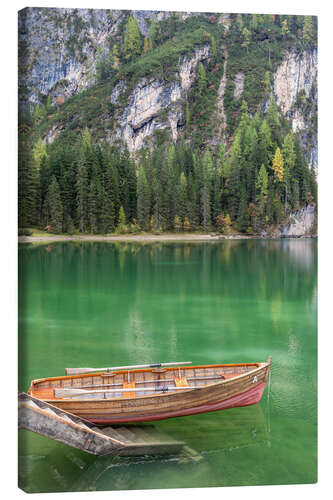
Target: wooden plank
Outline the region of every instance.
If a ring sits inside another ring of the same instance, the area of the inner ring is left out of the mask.
[[[35,389],[34,392],[35,397],[41,399],[53,399],[54,397],[54,389],[47,387],[40,387],[42,388]]]
[[[185,376],[179,378],[177,377],[175,377],[174,380],[176,387],[189,387],[189,385]]]
[[[133,381],[131,382],[124,382],[123,385],[123,389],[128,389],[135,388],[135,382]],[[122,397],[127,399],[131,398],[135,398],[135,393],[134,391],[132,392],[123,392]]]

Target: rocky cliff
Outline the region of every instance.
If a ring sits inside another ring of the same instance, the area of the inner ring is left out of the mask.
[[[283,226],[280,232],[280,236],[285,237],[294,237],[307,235],[311,235],[316,233],[316,209],[313,205],[308,205],[293,212],[289,215],[289,219],[288,223]]]
[[[318,163],[317,134],[312,132],[316,128],[317,112],[317,82],[318,60],[317,50],[307,50],[300,54],[293,51],[287,53],[278,68],[274,76],[273,91],[276,101],[280,109],[282,114],[292,122],[292,127],[294,132],[299,132],[303,140],[303,144],[307,146],[309,163],[317,170]]]
[[[60,96],[69,97],[95,83],[96,69],[96,63],[99,57],[105,55],[108,50],[108,37],[116,34],[118,28],[121,21],[121,11],[83,9],[59,9],[27,8],[19,13],[19,44],[25,44],[27,48],[24,59],[25,73],[19,72],[19,78],[25,78],[21,82],[28,90],[28,99],[32,102],[40,102],[43,96],[49,95],[55,103],[55,99]]]
[[[121,46],[123,42],[124,24],[130,13],[136,20],[143,38],[149,37],[150,21],[161,22],[169,18],[170,13],[157,11],[133,11],[78,9],[58,9],[26,8],[19,14],[19,40],[22,47],[21,56],[20,87],[25,89],[27,100],[32,103],[43,102],[48,95],[58,107],[82,90],[92,88],[96,83],[96,64],[107,55],[115,41]],[[110,142],[125,142],[130,151],[137,151],[153,141],[157,131],[163,130],[174,141],[179,140],[179,132],[184,129],[186,103],[197,79],[199,61],[205,65],[210,61],[211,43],[204,43],[194,46],[191,54],[179,57],[178,68],[167,81],[160,75],[139,77],[132,88],[128,89],[126,78],[121,78],[115,81],[106,98],[113,108],[97,118],[101,128],[104,122],[105,136]],[[317,50],[307,48],[300,52],[290,48],[282,50],[281,62],[273,69],[271,91],[279,107],[281,115],[292,121],[292,129],[299,133],[306,148],[308,163],[317,168],[316,102],[317,98]],[[215,94],[215,110],[211,115],[211,122],[214,130],[209,139],[210,144],[217,145],[223,138],[227,139],[234,131],[228,130],[226,112],[226,94],[232,85],[233,110],[240,106],[245,91],[249,88],[250,74],[243,70],[236,71],[229,80],[228,35],[236,28],[229,14],[218,15],[202,14],[205,19],[222,26],[225,32],[224,39],[216,48],[222,61],[219,65],[220,77],[219,84],[210,86]],[[52,141],[68,126],[60,119],[49,123],[43,130],[43,137]],[[193,14],[178,13],[178,18],[184,20]],[[208,128],[206,124],[199,132],[204,136]],[[257,106],[264,106],[264,102],[258,101]]]
[[[178,130],[184,126],[184,103],[190,88],[196,76],[196,71],[198,63],[208,58],[209,54],[209,45],[196,49],[192,57],[179,60],[179,69],[171,83],[165,83],[162,79],[150,78],[144,78],[139,81],[129,96],[127,104],[118,121],[118,126],[114,134],[110,136],[111,141],[120,138],[126,143],[130,151],[140,150],[144,144],[145,139],[151,137],[156,130],[169,130],[174,141],[178,140]],[[111,94],[110,99],[113,104],[117,103],[122,90],[126,89],[126,82],[119,82]]]

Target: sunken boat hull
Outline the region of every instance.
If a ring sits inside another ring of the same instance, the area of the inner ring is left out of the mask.
[[[257,363],[230,365],[215,365],[178,368],[121,371],[112,373],[98,373],[91,375],[79,375],[42,379],[33,381],[29,390],[29,394],[44,400],[61,409],[99,425],[136,422],[145,422],[203,413],[236,407],[253,405],[259,402],[263,394],[270,368],[271,359],[265,363]],[[85,387],[88,393],[78,397],[66,397],[66,390]],[[90,387],[98,389],[98,393],[92,394]],[[65,397],[57,397],[60,391]],[[121,392],[120,387],[125,388],[126,392]],[[168,392],[162,392],[167,386]],[[150,392],[153,384],[154,392]]]

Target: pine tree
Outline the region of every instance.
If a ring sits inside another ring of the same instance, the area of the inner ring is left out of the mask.
[[[299,188],[299,184],[297,179],[293,179],[292,181],[291,188],[291,192],[290,201],[292,209],[298,209],[299,207],[300,192]]]
[[[272,164],[272,168],[274,173],[275,180],[281,183],[284,179],[284,164],[283,159],[280,148],[278,147],[277,146],[275,153]]]
[[[246,232],[249,226],[249,218],[248,207],[246,191],[245,183],[243,183],[241,187],[240,200],[237,222],[239,229],[242,232]]]
[[[166,229],[172,229],[173,227],[175,214],[175,187],[177,180],[177,175],[176,154],[175,147],[172,145],[168,150],[167,162],[166,175],[165,194],[166,216]]]
[[[210,229],[211,223],[211,213],[210,198],[210,194],[208,186],[205,184],[202,190],[201,197],[201,206],[202,220],[202,224],[204,231],[208,231]]]
[[[264,77],[264,84],[265,92],[268,93],[270,92],[271,88],[271,73],[270,71],[266,71]]]
[[[198,73],[198,87],[200,96],[203,96],[206,91],[207,87],[207,80],[206,71],[202,63],[199,64]]]
[[[251,34],[251,32],[247,29],[246,25],[242,30],[242,38],[243,40],[242,47],[245,47],[248,54],[248,48],[250,44]]]
[[[214,165],[213,158],[211,152],[207,149],[204,154],[202,160],[203,171],[204,181],[208,183],[208,184],[211,183],[214,173]]]
[[[92,179],[90,184],[88,196],[88,212],[90,231],[92,234],[96,234],[98,231],[98,198],[97,187],[95,179]]]
[[[150,193],[148,184],[145,170],[143,166],[141,166],[138,171],[137,190],[137,212],[138,222],[142,230],[146,230],[148,228],[150,212]]]
[[[152,19],[149,31],[149,36],[152,44],[152,48],[155,48],[161,41],[161,35],[160,24],[157,22],[153,20]]]
[[[303,33],[303,38],[306,43],[310,45],[313,40],[313,25],[312,16],[304,16]]]
[[[182,227],[182,222],[179,216],[177,214],[174,218],[174,228],[177,232],[181,231]]]
[[[63,219],[63,209],[60,192],[59,186],[55,176],[52,176],[50,184],[47,192],[46,199],[46,205],[48,217],[48,223],[51,227],[53,232],[58,233],[62,233]]]
[[[263,163],[258,174],[256,185],[257,190],[258,194],[257,197],[257,201],[259,205],[259,216],[262,220],[265,214],[265,207],[267,203],[268,193],[268,175],[264,164]]]
[[[119,56],[119,52],[117,44],[114,44],[113,47],[112,51],[113,63],[113,69],[116,70],[118,69],[120,62]]]
[[[279,117],[278,108],[274,98],[271,97],[269,106],[267,110],[266,117],[267,122],[271,135],[271,150],[274,151],[277,146],[281,144],[281,122]]]
[[[118,220],[117,232],[119,233],[123,233],[126,232],[126,217],[125,212],[123,206],[120,206]]]
[[[184,172],[181,172],[179,183],[176,188],[175,208],[176,212],[180,219],[182,226],[184,223],[185,218],[188,214],[188,209],[187,186],[187,181]]]
[[[229,181],[228,185],[229,189],[228,210],[232,219],[235,220],[237,216],[239,207],[240,195],[240,188],[242,159],[241,136],[241,132],[239,129],[236,134],[233,142],[231,148],[231,163]]]
[[[142,42],[140,30],[137,21],[130,15],[126,27],[124,39],[124,56],[126,60],[130,60],[140,55],[142,51]]]
[[[239,28],[241,30],[243,26],[243,19],[242,14],[238,13],[236,16],[236,20]]]
[[[243,139],[242,166],[243,170],[242,174],[246,181],[246,187],[249,201],[255,201],[256,191],[256,179],[257,173],[255,161],[255,153],[257,149],[258,138],[256,130],[252,121],[248,123],[245,129]]]
[[[118,206],[117,186],[115,173],[112,165],[107,165],[103,176],[101,190],[102,190],[101,195],[102,202],[101,205],[101,231],[104,233],[109,233],[113,231],[115,227],[115,206]]]
[[[217,51],[216,40],[214,36],[215,35],[211,35],[210,37],[211,41],[211,55],[212,59],[215,59]]]
[[[284,19],[282,22],[282,34],[285,38],[288,34],[289,36],[289,29],[287,19]]]
[[[81,153],[78,163],[77,177],[76,181],[76,185],[77,199],[76,197],[77,205],[77,217],[79,230],[82,232],[86,232],[88,227],[88,195],[89,189],[88,178],[88,174],[84,159]]]
[[[128,193],[128,202],[127,213],[128,221],[132,221],[136,217],[137,203],[137,184],[136,167],[134,162],[130,157],[127,166],[126,175],[127,179]]]
[[[287,212],[289,200],[289,193],[291,189],[291,180],[295,164],[296,159],[296,155],[295,153],[292,133],[291,132],[286,135],[282,148],[282,154],[284,166],[284,173],[285,195],[285,215]]]
[[[28,124],[23,124],[19,127],[18,150],[18,221],[19,227],[25,227],[37,224],[37,201],[38,177],[35,163],[33,158],[32,149],[32,132]]]
[[[48,156],[44,155],[41,159],[40,163],[39,176],[39,181],[38,186],[39,192],[37,196],[38,210],[38,220],[46,225],[46,216],[44,212],[45,200],[46,195],[48,187],[50,183],[50,164]]]
[[[143,51],[145,55],[150,49],[151,51],[151,39],[149,38],[144,38],[144,46]]]
[[[43,157],[48,155],[47,154],[46,147],[41,138],[39,138],[35,144],[33,148],[33,157],[35,164],[36,171],[39,172],[41,163]]]
[[[192,227],[191,225],[188,217],[185,217],[183,226],[185,231],[189,231],[193,228]]]
[[[270,161],[271,156],[274,151],[272,140],[272,136],[270,128],[268,123],[265,118],[261,123],[258,135],[258,159],[260,166],[263,162],[266,168],[268,168]]]

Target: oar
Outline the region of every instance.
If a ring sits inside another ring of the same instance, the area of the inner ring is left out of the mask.
[[[196,386],[198,387],[190,386],[185,386],[183,387],[162,387],[158,388],[154,387],[136,388],[116,389],[94,390],[73,389],[69,389],[63,388],[54,390],[55,394],[55,397],[73,397],[92,394],[107,393],[113,393],[136,392],[162,392],[182,390],[205,387],[207,386]]]
[[[156,368],[170,366],[183,365],[188,364],[192,364],[192,361],[187,361],[185,362],[163,363],[145,364],[141,365],[121,366],[117,367],[97,368],[66,368],[65,371],[66,375],[74,375],[91,373],[98,372],[108,372],[120,370],[138,369],[147,368]]]

